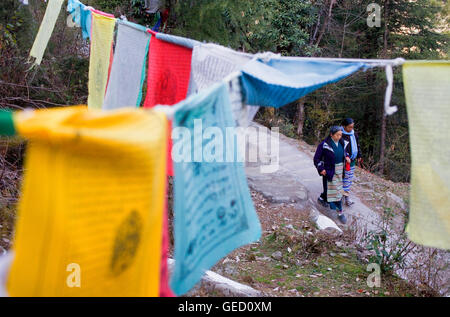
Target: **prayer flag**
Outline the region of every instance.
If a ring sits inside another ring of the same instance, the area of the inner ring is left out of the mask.
[[[146,60],[148,53],[149,44],[151,35],[146,32],[146,28],[136,24],[118,20],[118,32],[113,62],[107,90],[103,105],[103,109],[115,109],[123,107],[139,107],[142,97],[142,87],[144,79]]]
[[[288,59],[272,58],[267,61],[261,58],[252,61],[244,65],[242,72],[242,82],[246,98],[246,103],[250,105],[258,105],[278,108],[292,102],[325,85],[336,82],[346,77],[360,69],[367,66],[362,63],[355,63],[331,61],[310,61],[303,59]]]
[[[166,181],[167,120],[162,113],[139,109],[121,109],[109,112],[90,110],[83,106],[14,113],[14,120],[17,133],[29,140],[25,165],[25,172],[19,206],[13,250],[15,255],[7,284],[8,293],[12,296],[159,296],[160,272],[163,217]]]
[[[108,79],[109,69],[112,53],[112,47],[115,24],[115,18],[101,14],[97,11],[93,11],[92,35],[89,71],[89,86],[88,107],[92,109],[95,108],[100,109],[103,104]]]
[[[188,95],[192,94],[207,88],[224,79],[229,75],[240,70],[242,67],[252,59],[253,55],[234,51],[234,50],[213,44],[203,44],[194,46],[192,56],[191,73],[189,85]],[[241,87],[240,79],[236,77],[232,80],[228,86],[233,116],[238,126],[247,126],[249,119],[252,120],[253,116],[251,118],[248,112],[249,108],[245,105]]]
[[[161,40],[152,35],[150,42],[150,47],[148,71],[147,83],[148,83],[146,99],[143,107],[150,108],[159,105],[173,105],[186,98],[190,75],[191,65],[192,50],[188,48]],[[173,175],[173,165],[171,155],[172,141],[170,137],[171,125],[169,122],[168,171],[168,175]]]
[[[228,48],[213,44],[201,44],[203,45],[198,45],[193,48],[192,56],[191,73],[189,85],[189,94],[195,93],[209,87],[215,83],[219,82],[232,73],[240,70],[242,66],[251,60],[252,56],[251,54],[241,53]]]
[[[245,175],[243,163],[235,159],[235,148],[222,138],[227,134],[226,130],[236,127],[231,113],[227,87],[225,83],[221,83],[190,97],[178,105],[174,118],[174,124],[178,131],[183,133],[179,141],[174,144],[173,150],[176,155],[181,148],[181,156],[175,160],[175,266],[171,281],[172,290],[178,295],[186,293],[200,280],[205,271],[215,264],[218,260],[236,248],[259,239],[261,232],[260,224],[252,202]],[[206,152],[219,153],[221,144],[225,150],[224,154],[234,159],[228,160],[206,158]],[[212,135],[204,139],[204,133],[216,132]],[[203,154],[202,147],[205,151],[205,157],[197,157],[198,153]],[[201,126],[195,126],[200,122]]]
[[[52,34],[64,0],[49,0],[44,17],[33,45],[30,52],[30,56],[35,58],[34,65],[40,65],[51,35]]]
[[[78,0],[69,0],[68,3],[67,10],[72,16],[74,23],[80,27],[81,26],[83,39],[90,38],[92,21],[92,14],[90,9]]]
[[[450,147],[449,143],[450,129],[450,61],[407,61],[403,66],[403,78],[408,115],[411,155],[411,182],[409,222],[407,226],[407,232],[410,239],[415,242],[429,247],[433,247],[450,250]]]

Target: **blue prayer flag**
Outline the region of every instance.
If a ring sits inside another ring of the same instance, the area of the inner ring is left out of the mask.
[[[273,107],[277,108],[292,102],[325,85],[336,82],[350,75],[366,65],[362,63],[312,60],[310,61],[302,59],[295,60],[291,59],[283,59],[273,58],[266,62],[261,59],[255,59],[244,65],[242,72],[242,82],[245,94],[247,104]]]
[[[68,3],[67,10],[72,16],[73,21],[82,29],[82,33],[83,39],[91,38],[90,37],[92,21],[92,13],[90,9],[78,0],[69,0]]]
[[[244,171],[243,163],[236,160],[218,160],[207,162],[205,158],[198,160],[198,150],[205,149],[213,142],[212,138],[205,138],[205,130],[212,127],[222,131],[218,141],[225,143],[226,128],[234,128],[235,124],[232,116],[228,91],[225,83],[221,83],[192,96],[178,104],[174,119],[174,129],[180,128],[189,131],[188,136],[178,141],[174,140],[174,146],[172,151],[176,151],[180,144],[185,148],[185,161],[180,162],[174,159],[175,167],[175,182],[174,186],[175,198],[175,266],[171,282],[172,290],[178,295],[186,293],[201,279],[202,275],[220,259],[236,248],[259,239],[261,232],[261,227],[251,198]],[[201,119],[201,129],[198,125],[197,119]],[[227,146],[224,151],[234,150]]]

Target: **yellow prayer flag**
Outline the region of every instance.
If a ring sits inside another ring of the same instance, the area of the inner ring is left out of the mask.
[[[29,139],[13,249],[15,256],[7,284],[8,293],[12,296],[159,296],[159,291],[162,226],[166,179],[167,120],[163,114],[139,109],[124,108],[116,111],[87,110],[85,106],[14,113],[14,120],[18,134]]]
[[[45,51],[50,38],[52,34],[64,0],[50,0],[48,3],[45,14],[32,48],[30,52],[30,56],[35,58],[34,64],[40,65]]]
[[[450,61],[411,61],[403,64],[403,76],[409,124],[412,163],[411,172],[410,215],[407,230],[409,238],[413,241],[426,246],[444,249],[450,249]]]
[[[106,16],[93,12],[92,13],[92,26],[91,47],[89,71],[89,89],[88,104],[89,108],[94,108],[99,109],[102,107],[107,84],[113,38],[116,18]]]

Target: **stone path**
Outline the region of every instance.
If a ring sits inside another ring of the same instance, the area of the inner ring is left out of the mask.
[[[246,170],[249,186],[253,189],[261,193],[271,201],[277,203],[295,203],[300,207],[313,206],[312,213],[317,215],[317,210],[342,226],[337,219],[336,213],[329,209],[321,206],[317,203],[317,198],[322,191],[322,181],[313,163],[313,153],[308,149],[301,149],[298,141],[279,134],[279,169],[273,173],[261,173],[261,165],[266,165],[271,161],[273,165],[277,158],[273,152],[267,151],[258,157],[258,162],[246,162]],[[369,230],[374,229],[379,221],[379,215],[362,203],[358,197],[352,196],[355,204],[350,207],[344,206],[344,211],[349,219],[348,224],[350,224],[352,219],[357,219],[361,225],[366,226]],[[250,125],[258,129],[249,129],[248,150],[256,147],[254,135],[257,131],[270,131],[265,127],[253,122]]]

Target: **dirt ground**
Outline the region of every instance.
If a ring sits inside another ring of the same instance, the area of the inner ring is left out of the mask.
[[[418,291],[414,286],[395,276],[381,276],[381,287],[369,287],[367,281],[371,271],[367,271],[367,262],[364,251],[353,242],[353,234],[351,227],[341,235],[331,232],[319,232],[309,220],[309,210],[297,210],[293,205],[285,204],[274,205],[270,203],[259,193],[252,191],[252,196],[263,230],[262,237],[258,243],[250,244],[234,251],[217,263],[211,270],[236,281],[248,285],[261,292],[263,296],[305,297],[312,296],[324,297],[333,296],[365,297],[370,296],[430,296],[430,294]],[[220,292],[211,294],[204,290],[200,289],[189,296],[221,296]],[[278,250],[281,254],[275,254]]]

